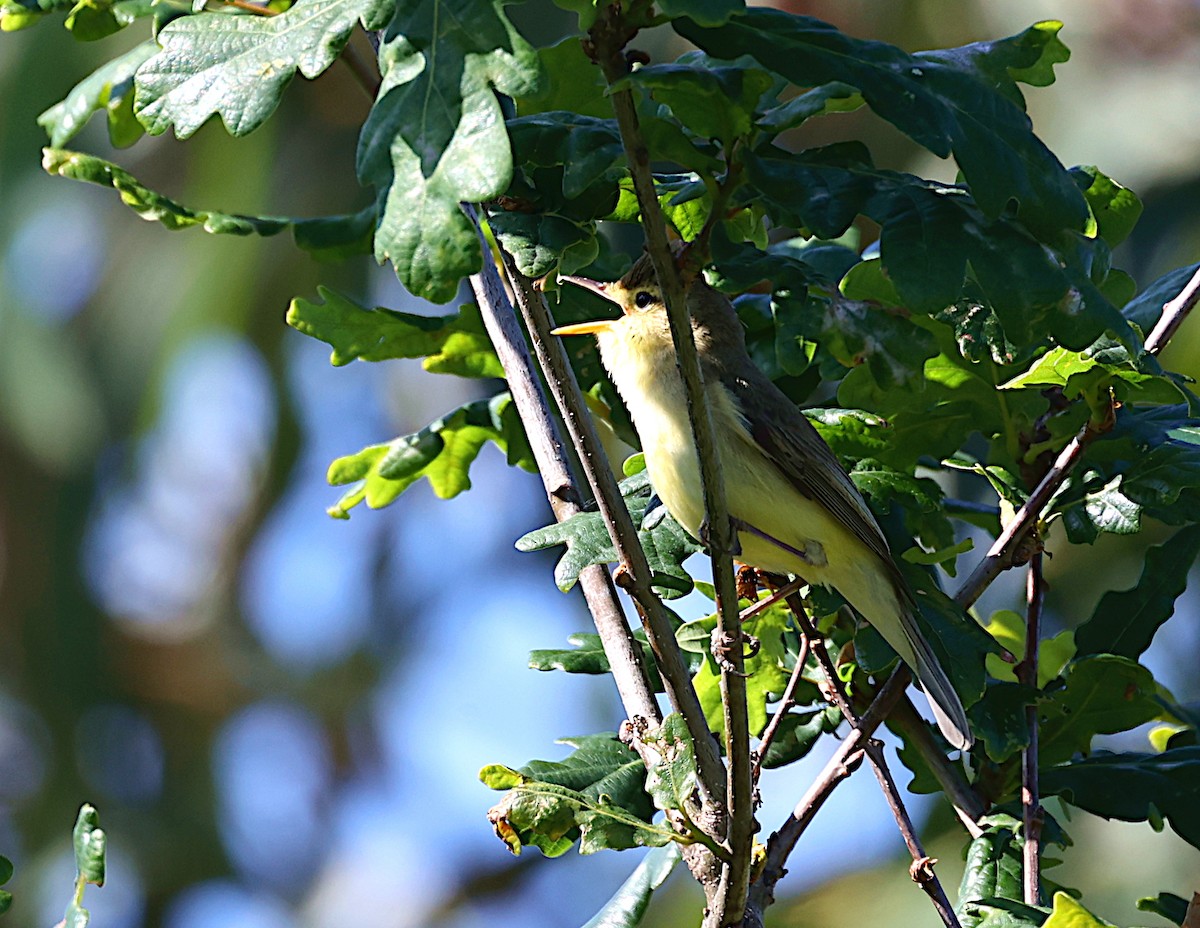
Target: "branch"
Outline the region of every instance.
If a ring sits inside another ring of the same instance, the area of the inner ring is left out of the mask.
[[[784,866],[796,843],[836,786],[858,766],[864,751],[864,745],[904,693],[913,677],[901,664],[891,675],[856,727],[851,729],[811,787],[779,829],[768,839],[766,859],[761,875],[751,888],[749,908],[760,914],[774,899],[774,887],[787,872]]]
[[[863,749],[870,762],[906,845],[913,859],[910,875],[927,894],[947,928],[960,928],[957,918],[941,884],[933,870],[934,861],[926,854],[885,758],[880,742],[869,738],[863,742]],[[849,723],[856,729],[862,726],[862,720],[853,707],[826,647],[823,637],[813,628],[802,602],[796,593],[786,598],[801,633],[808,641],[826,678],[831,696]]]
[[[1035,700],[1025,710],[1029,741],[1028,745],[1022,752],[1022,778],[1021,795],[1023,826],[1023,895],[1027,905],[1041,905],[1040,878],[1040,843],[1042,820],[1038,775],[1038,708]],[[1045,591],[1045,584],[1042,571],[1042,554],[1034,554],[1029,564],[1027,579],[1027,621],[1024,659],[1014,668],[1018,681],[1028,687],[1036,688],[1038,684],[1038,672],[1040,623]]]
[[[1113,427],[1112,417],[1101,423],[1088,422],[1063,450],[1025,503],[1016,514],[953,598],[962,606],[968,609],[1002,571],[1023,562],[1018,554],[1032,526],[1041,518],[1042,512],[1080,460],[1090,443]],[[1200,299],[1200,269],[1176,297],[1164,305],[1160,319],[1143,345],[1146,353],[1152,355],[1159,354]]]
[[[905,695],[889,716],[888,722],[911,743],[925,762],[950,801],[956,814],[972,838],[978,837],[984,832],[978,821],[987,813],[987,802],[964,777],[960,768],[950,762],[925,721],[919,714],[909,697]]]
[[[795,704],[794,695],[799,683],[803,676],[803,670],[808,658],[810,643],[807,636],[802,635],[795,666],[786,686],[779,705],[763,733],[754,755],[752,774],[755,784],[759,780],[763,760],[776,735],[783,718]]]
[[[650,585],[651,572],[634,524],[625,505],[560,340],[550,334],[553,325],[543,298],[517,269],[510,255],[501,250],[502,259],[549,387],[560,410],[572,442],[578,450],[582,467],[623,566],[622,585],[636,603],[671,704],[684,718],[694,743],[701,791],[706,813],[712,820],[704,823],[707,828],[719,823],[724,797],[724,769],[666,613]]]
[[[470,278],[486,329],[502,363],[513,399],[525,430],[555,518],[561,522],[581,511],[578,495],[556,425],[551,418],[547,398],[536,375],[526,343],[493,262],[485,261],[482,271]],[[657,725],[663,720],[649,678],[641,647],[633,637],[608,574],[603,565],[592,565],[580,573],[580,584],[597,629],[626,714],[631,719],[640,716]],[[467,208],[470,216],[479,226],[473,209]]]
[[[686,295],[669,243],[650,167],[647,147],[641,133],[632,93],[627,88],[610,94],[640,209],[648,249],[663,296],[686,395],[691,427],[700,465],[710,555],[717,596],[718,633],[729,660],[721,662],[721,691],[725,717],[726,749],[729,760],[727,790],[729,817],[726,836],[733,862],[722,870],[722,886],[705,920],[705,925],[735,925],[742,921],[750,875],[750,854],[754,831],[751,763],[742,631],[737,615],[738,605],[731,554],[736,548],[736,537],[729,516],[714,430],[704,391],[703,379],[686,305]],[[622,52],[631,35],[617,4],[607,7],[590,31],[596,58],[610,87],[628,74],[628,64]]]

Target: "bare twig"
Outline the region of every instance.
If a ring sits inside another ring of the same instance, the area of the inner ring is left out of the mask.
[[[721,887],[705,918],[705,925],[735,925],[742,921],[750,872],[750,856],[754,827],[746,685],[743,673],[743,647],[731,553],[735,550],[736,538],[728,514],[720,461],[686,305],[686,295],[670,246],[631,91],[622,88],[610,94],[641,214],[649,252],[662,293],[686,395],[690,422],[699,459],[714,583],[717,591],[718,633],[730,659],[722,668],[720,683],[724,710],[728,764],[727,798],[729,817],[726,838],[733,860],[722,872]],[[596,59],[610,87],[626,76],[629,65],[622,52],[631,35],[618,5],[608,5],[589,32]]]
[[[1148,354],[1157,355],[1166,346],[1181,324],[1200,299],[1200,269],[1198,269],[1178,295],[1164,305],[1162,313],[1157,323],[1145,342],[1145,349]]]
[[[803,672],[809,653],[809,640],[807,636],[801,635],[800,647],[795,666],[790,676],[779,705],[763,733],[754,755],[752,774],[754,782],[757,783],[760,777],[763,760],[773,741],[785,715],[795,704],[794,696],[799,683],[803,676]]]
[[[947,928],[959,928],[959,923],[939,880],[933,870],[934,861],[926,854],[887,762],[880,743],[870,737],[861,743],[899,828],[901,835],[914,861],[910,872],[914,880],[925,891]],[[800,632],[808,642],[826,678],[830,695],[851,725],[857,730],[863,723],[852,704],[825,645],[824,638],[813,628],[799,595],[793,594],[787,598]]]
[[[911,681],[911,675],[902,664],[888,679],[856,728],[852,728],[799,803],[777,831],[768,839],[766,859],[762,873],[751,889],[749,904],[751,910],[760,913],[774,900],[774,886],[786,873],[785,864],[796,844],[834,788],[852,772],[861,758],[864,746],[895,704]]]
[[[725,787],[724,769],[662,603],[650,587],[651,572],[633,522],[624,503],[561,343],[549,333],[553,326],[543,298],[513,264],[510,254],[501,254],[521,312],[532,335],[534,349],[579,456],[588,482],[625,570],[623,584],[643,618],[648,638],[671,703],[684,718],[694,743],[703,798],[710,821],[703,823],[707,828],[718,824],[723,807]]]
[[[1022,752],[1022,778],[1021,795],[1023,826],[1023,900],[1030,905],[1041,905],[1040,876],[1040,858],[1042,817],[1038,777],[1038,708],[1035,700],[1025,710],[1029,742]],[[1014,668],[1018,681],[1028,687],[1037,689],[1038,681],[1039,642],[1041,615],[1045,592],[1045,585],[1042,570],[1042,556],[1039,552],[1030,559],[1027,576],[1027,615],[1024,659]]]
[[[367,58],[350,40],[346,45],[339,59],[353,75],[357,84],[371,101],[375,100],[379,93],[382,82],[377,63]]]
[[[905,694],[889,716],[889,724],[902,734],[918,752],[927,765],[948,798],[957,816],[972,838],[978,837],[984,831],[978,821],[987,811],[987,803],[965,778],[961,769],[949,761],[925,720],[920,716],[909,697]]]

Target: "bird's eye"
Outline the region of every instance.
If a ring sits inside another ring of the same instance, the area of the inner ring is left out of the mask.
[[[653,294],[645,290],[637,292],[634,300],[636,307],[643,309],[650,305],[654,300]]]

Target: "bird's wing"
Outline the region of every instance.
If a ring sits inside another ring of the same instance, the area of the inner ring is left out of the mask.
[[[800,493],[822,505],[884,562],[899,579],[889,547],[877,522],[857,489],[832,451],[806,417],[764,376],[760,383],[738,378],[731,386],[751,437]],[[749,392],[754,394],[754,404],[748,404],[744,399]],[[746,409],[754,409],[754,415],[746,415]]]

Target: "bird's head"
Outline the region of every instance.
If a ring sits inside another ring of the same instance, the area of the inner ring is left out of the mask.
[[[620,307],[622,315],[616,318],[597,320],[559,327],[553,333],[559,335],[596,334],[603,350],[606,342],[614,339],[636,343],[645,350],[674,350],[663,297],[650,257],[646,253],[618,281],[604,282],[582,277],[562,275],[558,279],[590,290]],[[710,340],[734,339],[741,344],[743,337],[741,327],[731,304],[725,296],[709,286],[699,275],[688,284],[687,297],[689,313],[698,348],[702,351]]]

